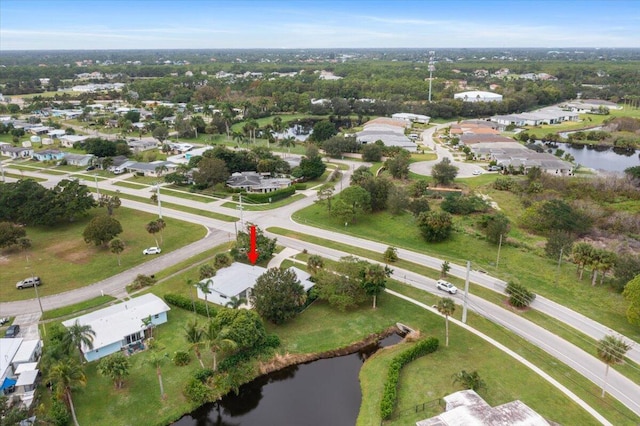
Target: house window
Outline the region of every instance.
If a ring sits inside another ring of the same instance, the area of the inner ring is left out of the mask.
[[[154,316],[155,319],[159,319],[159,314],[157,314],[155,315]]]
[[[142,340],[142,337],[140,332],[136,332],[136,333],[126,336],[125,340],[127,344],[131,344],[136,342]]]

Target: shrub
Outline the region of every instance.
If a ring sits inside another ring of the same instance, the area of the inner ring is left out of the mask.
[[[519,308],[523,308],[528,307],[532,303],[536,296],[535,293],[530,292],[527,288],[519,284],[513,282],[509,282],[505,290],[509,296],[509,303],[513,306]]]
[[[197,404],[202,405],[210,400],[212,396],[213,391],[199,380],[195,378],[191,378],[185,386],[184,391],[184,395],[188,400]]]
[[[189,364],[191,360],[191,357],[189,353],[185,351],[176,351],[173,358],[173,361],[176,366],[184,366]]]
[[[386,263],[392,263],[396,262],[399,258],[398,257],[397,248],[390,246],[385,250],[384,255],[384,259]]]
[[[380,412],[382,419],[388,419],[393,412],[395,406],[397,395],[397,386],[399,379],[401,369],[406,365],[416,359],[425,355],[435,352],[438,348],[439,343],[438,339],[432,337],[428,339],[420,341],[411,348],[401,353],[394,358],[390,364],[387,376],[387,380],[384,386],[383,394],[380,407]]]
[[[169,293],[164,296],[164,300],[169,304],[186,310],[193,311],[193,303],[195,303],[195,307],[196,313],[207,317],[207,308],[205,302],[197,300],[192,303],[191,299],[185,296],[177,294]],[[215,309],[209,306],[209,312],[212,317],[215,316]]]
[[[441,209],[449,213],[454,214],[465,215],[476,212],[484,212],[489,209],[489,205],[487,201],[478,196],[474,195],[467,196],[456,193],[452,193],[447,195],[441,205]]]
[[[494,189],[498,190],[507,191],[511,191],[514,186],[514,182],[513,178],[509,177],[497,177],[493,184]]]
[[[64,426],[68,425],[71,418],[69,411],[64,403],[56,399],[55,398],[52,402],[51,408],[47,416],[53,425],[58,426]]]
[[[217,270],[230,266],[233,262],[230,256],[226,253],[219,253],[215,255],[214,260],[214,268]]]
[[[267,193],[253,193],[245,194],[244,198],[250,201],[257,203],[265,203],[278,201],[282,199],[288,198],[294,194],[296,190],[295,186],[289,186],[289,187],[281,189]]]
[[[143,275],[145,274],[138,274],[132,283],[130,284],[129,289],[132,290],[137,290],[142,289],[142,288],[151,286],[156,283],[156,281],[154,277]]]
[[[203,383],[205,383],[209,378],[214,376],[215,373],[214,370],[207,368],[203,368],[205,369],[200,369],[194,372],[193,377],[194,378]]]

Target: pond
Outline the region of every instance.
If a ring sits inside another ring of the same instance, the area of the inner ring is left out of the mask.
[[[337,425],[355,425],[361,402],[361,393],[358,375],[364,361],[382,347],[395,344],[402,340],[401,336],[394,334],[377,343],[351,355],[314,361],[309,363],[290,367],[258,378],[251,382],[240,387],[238,395],[231,393],[222,398],[219,403],[209,403],[176,421],[173,426],[192,426],[207,425],[230,426],[297,425],[314,426]]]
[[[313,130],[313,125],[305,124],[296,124],[286,129],[286,131],[282,133],[275,133],[274,136],[279,139],[290,137],[294,137],[296,141],[302,142],[306,141],[311,134]]]
[[[636,150],[627,150],[604,146],[595,146],[577,144],[561,143],[556,143],[557,148],[561,149],[570,154],[575,158],[575,163],[583,166],[589,168],[611,172],[622,172],[627,168],[635,166],[640,166],[640,151]],[[545,145],[545,149],[551,148],[555,154],[555,149],[550,145]]]

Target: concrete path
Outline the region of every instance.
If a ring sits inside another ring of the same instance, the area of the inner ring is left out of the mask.
[[[294,256],[300,252],[289,247],[285,247],[281,252],[276,254],[270,261],[268,264],[268,268],[279,267],[283,261],[289,258]]]

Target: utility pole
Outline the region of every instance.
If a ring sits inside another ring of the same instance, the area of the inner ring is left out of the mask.
[[[429,72],[429,88],[428,101],[431,102],[432,96],[432,81],[433,73],[435,70],[435,61],[434,59],[435,51],[429,51],[429,55],[430,55],[428,68]]]
[[[162,219],[161,201],[160,196],[160,187],[159,183],[156,183],[156,195],[159,212],[159,218]]]
[[[36,297],[38,301],[41,313],[44,314],[44,312],[41,301],[38,291],[38,283],[35,282],[35,276],[31,262],[29,257],[28,255],[26,256],[29,269],[30,269],[32,281],[34,286]]]
[[[556,275],[555,284],[558,285],[559,276],[561,267],[561,263],[563,254],[563,247],[561,247],[559,256],[557,270]]]
[[[2,182],[5,182],[4,168],[2,163],[0,160],[0,170],[2,177]]]
[[[240,212],[240,214],[241,228],[244,230],[243,210],[242,200],[242,196],[240,193],[239,198],[239,204],[238,208]]]
[[[467,300],[469,289],[469,279],[471,266],[471,262],[467,260],[467,266],[465,284],[465,288],[463,298],[463,305],[462,322],[466,324],[467,318]]]
[[[503,236],[504,235],[500,234],[499,246],[498,248],[496,264],[496,268],[497,270],[499,263],[500,253],[502,242]]]
[[[97,195],[100,196],[99,188],[98,185],[97,174],[94,173],[94,177],[96,188]]]

